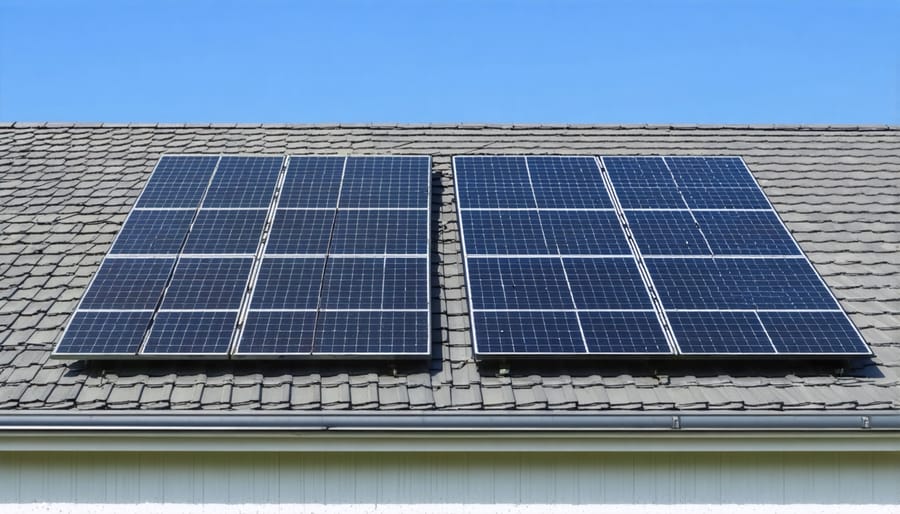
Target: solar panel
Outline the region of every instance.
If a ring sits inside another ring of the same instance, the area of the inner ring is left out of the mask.
[[[260,244],[267,217],[267,209],[253,209],[251,210],[201,210],[188,236],[183,252],[187,254],[255,254]]]
[[[740,157],[602,157],[602,168],[590,157],[537,156],[456,156],[453,165],[476,353],[482,357],[544,355],[638,355],[667,354],[737,356],[810,355],[869,355],[864,341],[784,226]]]
[[[160,311],[155,317],[146,343],[142,350],[143,355],[166,355],[216,357],[227,358],[237,318],[237,311]]]
[[[136,208],[194,208],[198,207],[219,160],[219,156],[163,156],[159,161],[136,204]]]
[[[649,283],[659,298],[659,314],[667,320],[678,352],[687,355],[865,355],[870,353],[864,341],[784,226],[740,157],[603,157],[603,162],[623,215],[636,242],[639,260],[646,267]],[[667,182],[665,197],[654,189],[652,194],[640,195],[651,188],[637,189],[636,184],[657,186]]]
[[[598,164],[594,157],[530,156],[526,157],[458,156],[453,159],[476,353],[483,356],[561,354],[671,354],[662,324],[654,312],[651,298]],[[628,329],[608,330],[598,324],[604,320]],[[650,183],[652,177],[638,184]],[[633,310],[649,311],[636,314]]]
[[[246,289],[253,263],[253,258],[181,258],[178,263],[161,305],[161,309],[239,309]]]
[[[204,208],[227,208],[231,209],[242,208],[268,209],[271,203],[283,162],[283,157],[235,156],[227,156],[221,158],[212,181],[202,204]]]
[[[129,216],[110,250],[110,254],[146,254],[151,255],[178,254],[189,230],[195,214],[195,210],[135,210]]]
[[[304,357],[361,355],[384,356],[425,356],[430,354],[430,326],[429,261],[431,164],[428,157],[397,156],[383,157],[294,156],[225,156],[163,156],[62,336],[54,354],[61,357],[152,358]]]
[[[291,157],[275,211],[275,216],[251,299],[247,318],[235,350],[234,357],[273,356],[281,357],[429,355],[430,349],[429,265],[428,244],[430,225],[430,160],[425,157],[351,157],[344,158],[326,157]]]

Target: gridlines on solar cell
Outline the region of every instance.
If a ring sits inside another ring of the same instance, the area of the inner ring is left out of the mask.
[[[541,210],[539,214],[541,226],[545,235],[550,254],[565,255],[632,255],[616,212],[611,210],[599,211],[583,211]]]
[[[227,356],[237,317],[237,311],[159,311],[152,325],[147,341],[141,354],[216,355]]]
[[[533,210],[502,210],[496,211],[474,210],[466,210],[461,212],[465,234],[467,255],[540,255],[549,253],[544,237],[538,212]]]
[[[612,208],[612,204],[603,182],[599,167],[593,157],[581,157],[544,156],[540,157],[527,157],[527,164],[538,208]]]
[[[262,209],[250,210],[201,210],[188,237],[183,253],[188,254],[255,254],[258,248],[266,220],[268,210]]]
[[[339,208],[419,208],[424,209],[429,207],[428,193],[430,181],[429,159],[425,157],[409,157],[405,156],[387,157],[351,157],[347,158],[340,195]]]
[[[153,310],[144,311],[113,311],[91,312],[80,311],[76,312],[63,337],[56,348],[55,353],[76,355],[85,354],[123,354],[132,355],[137,353],[145,333],[153,316]]]
[[[336,257],[328,259],[322,289],[321,309],[367,309],[380,310],[403,309],[426,309],[428,304],[428,274],[426,258],[354,258]]]
[[[291,156],[285,176],[279,200],[279,208],[337,208],[338,198],[344,165],[346,157],[318,156]]]
[[[760,189],[755,187],[751,188],[719,187],[700,188],[694,187],[681,187],[680,191],[690,209],[770,209],[770,205]]]
[[[332,209],[296,210],[288,210],[278,209],[271,229],[268,236],[268,241],[266,245],[266,254],[324,254],[328,251],[328,247],[336,211]]]
[[[676,185],[665,161],[660,157],[603,157],[603,163],[617,191],[620,186],[626,188],[675,189]]]
[[[136,208],[194,208],[198,207],[219,160],[218,156],[167,156],[160,159],[150,179],[146,185],[136,204]]]
[[[802,309],[838,309],[837,305],[811,266],[804,258],[661,258],[647,257],[645,261],[665,309],[762,309],[779,310]]]
[[[161,309],[184,309],[195,310],[218,309],[239,309],[249,278],[254,259],[249,258],[183,258],[179,260],[170,284],[163,298]]]
[[[428,338],[422,336],[428,332],[428,311],[322,311],[316,324],[314,354],[422,354],[428,352]]]
[[[664,158],[678,185],[684,188],[724,187],[747,188],[756,189],[756,184],[743,162],[738,157],[715,157],[672,156]]]
[[[421,210],[340,210],[337,214],[330,250],[330,254],[427,254],[427,211]]]
[[[180,252],[182,245],[190,227],[195,211],[191,210],[134,210],[129,216],[115,241],[109,254],[176,254]]]
[[[586,353],[585,344],[580,331],[577,317],[574,312],[544,311],[519,312],[515,311],[475,311],[473,315],[476,352],[480,354],[581,354]]]
[[[79,306],[80,310],[94,310],[98,309],[125,310],[155,309],[165,287],[175,262],[174,258],[123,258],[105,259]]]
[[[630,229],[643,255],[710,255],[711,253],[703,234],[689,211],[628,211],[626,214]]]
[[[474,309],[509,310],[527,309],[532,310],[563,309],[574,309],[574,307],[561,262],[556,258],[470,258],[468,264],[470,291]]]
[[[614,186],[616,196],[624,209],[685,209],[686,205],[681,193],[676,188]]]
[[[652,310],[653,306],[648,292],[641,277],[635,260],[630,256],[626,258],[567,258],[563,260],[569,285],[577,309],[603,309],[618,310],[645,309]]]
[[[694,215],[714,254],[727,255],[800,255],[799,249],[776,215],[771,211],[697,211]]]
[[[203,208],[252,208],[267,209],[271,203],[283,161],[283,157],[223,156],[220,161],[203,202]]]
[[[312,352],[313,344],[313,335],[317,313],[313,311],[255,311],[251,310],[248,314],[236,354],[308,354]]]
[[[755,312],[715,311],[668,312],[667,316],[682,353],[689,354],[732,354],[773,353],[776,352]]]
[[[821,354],[835,353],[868,355],[870,351],[847,317],[843,312],[761,312],[759,315],[773,343],[780,353]]]
[[[457,200],[459,208],[536,208],[534,195],[524,157],[466,157],[456,156],[454,160],[455,179],[458,192]]]
[[[307,309],[316,310],[325,262],[325,257],[317,258],[281,258],[265,257],[262,261],[250,305],[250,309]]]
[[[579,318],[589,353],[618,354],[671,354],[670,350],[661,324],[653,311],[611,311],[607,312],[579,312]]]

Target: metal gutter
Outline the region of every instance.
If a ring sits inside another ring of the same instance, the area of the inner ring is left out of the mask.
[[[352,413],[290,412],[159,412],[133,411],[88,413],[82,412],[31,412],[16,411],[0,414],[0,432],[15,430],[148,430],[159,431],[182,430],[220,432],[224,431],[369,430],[407,431],[412,430],[560,431],[673,430],[680,431],[787,430],[833,430],[900,431],[900,413],[869,412],[799,413],[680,413],[666,414],[644,413],[623,414],[615,413],[580,413],[560,411],[537,413],[512,412],[499,414],[478,412],[377,413],[359,412]]]
[[[610,414],[565,412],[491,414],[481,412],[379,413],[189,412],[31,412],[0,413],[0,451],[101,452],[346,452],[644,452],[681,451],[750,452],[769,451],[788,452],[900,452],[900,414],[879,412],[785,413],[657,413]]]

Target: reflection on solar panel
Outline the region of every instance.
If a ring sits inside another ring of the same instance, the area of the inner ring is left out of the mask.
[[[54,354],[59,357],[118,358],[141,356],[149,358],[196,357],[204,358],[375,355],[380,357],[430,355],[429,234],[430,159],[426,157],[353,157],[293,156],[286,161],[280,156],[163,156],[66,329]]]
[[[558,354],[668,354],[672,353],[649,294],[597,162],[594,157],[456,157],[454,161],[457,193],[476,353],[483,356]],[[651,176],[636,185],[653,182]]]
[[[553,354],[577,354],[786,355],[847,356],[871,354],[868,347],[782,223],[740,157],[605,157],[598,161],[588,157],[458,156],[453,159],[476,353],[484,357]]]

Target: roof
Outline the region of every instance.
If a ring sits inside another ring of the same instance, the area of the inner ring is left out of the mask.
[[[776,410],[900,410],[900,146],[900,126],[784,126],[288,125],[206,125],[42,124],[0,124],[0,254],[0,310],[0,410],[200,409],[217,410],[282,409],[325,410],[627,410],[631,411]],[[672,361],[508,362],[508,369],[473,360],[451,166],[452,155],[475,154],[719,154],[742,155],[784,220],[875,351],[875,358],[826,363],[805,361],[768,362]],[[436,277],[433,354],[429,360],[397,363],[347,362],[99,362],[47,360],[57,338],[161,154],[165,153],[380,154],[424,154],[433,156],[434,217],[439,222],[431,256]]]

